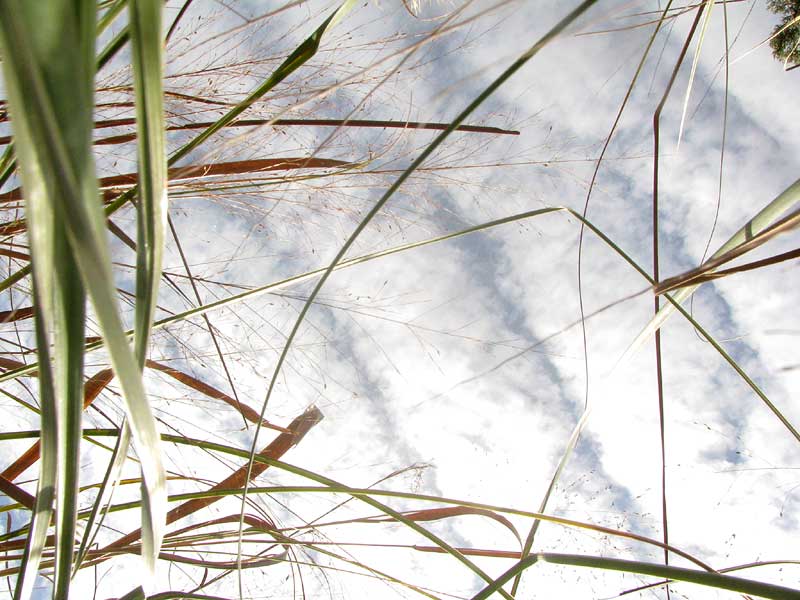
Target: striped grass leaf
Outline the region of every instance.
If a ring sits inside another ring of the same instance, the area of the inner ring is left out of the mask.
[[[132,56],[137,129],[139,133],[137,187],[136,297],[134,335],[134,352],[140,376],[144,368],[161,277],[163,248],[167,216],[167,165],[165,143],[163,99],[163,45],[161,39],[162,1],[158,0],[130,0],[128,4],[129,26]],[[153,574],[163,536],[166,516],[165,481],[160,482],[161,489],[148,489],[147,477],[142,478],[142,554],[147,572]],[[130,421],[126,419],[122,433],[115,448],[95,503],[93,518],[97,518],[100,505],[110,502],[111,494],[121,476],[131,437]],[[93,534],[91,519],[82,542],[80,558],[84,556]],[[160,455],[161,451],[157,441],[149,450]],[[75,566],[75,572],[81,567],[78,560]]]
[[[67,598],[75,532],[83,379],[83,342],[85,322],[85,294],[64,221],[69,217],[59,202],[64,186],[78,200],[96,201],[93,166],[87,135],[91,127],[92,71],[86,67],[92,52],[94,8],[89,2],[75,7],[63,2],[21,3],[0,3],[0,42],[4,55],[3,67],[19,155],[23,163],[22,177],[29,194],[25,207],[31,223],[30,242],[33,257],[36,336],[41,366],[39,374],[42,438],[42,457],[35,509],[15,591],[15,599],[30,597],[56,502],[54,596]],[[73,52],[57,52],[66,45]]]
[[[145,396],[140,373],[124,332],[117,308],[103,215],[98,203],[91,146],[94,67],[95,7],[93,1],[71,2],[61,0],[33,3],[5,1],[0,4],[0,18],[5,75],[24,183],[28,190],[34,265],[38,249],[44,262],[51,256],[54,277],[47,282],[37,273],[35,285],[42,287],[36,295],[40,324],[53,323],[55,368],[80,363],[83,354],[69,337],[78,330],[83,338],[83,322],[69,318],[85,309],[80,282],[85,284],[124,393],[126,407],[143,470],[151,510],[155,513],[150,523],[163,522],[166,492],[155,421]],[[53,399],[65,408],[66,416],[58,426],[59,433],[81,425],[74,418],[82,369],[73,370],[53,383],[55,395],[69,391],[70,397]],[[62,593],[69,580],[66,556],[71,564],[73,540],[57,533],[61,570],[56,575],[56,589]],[[58,510],[70,510],[72,502],[66,488],[77,483],[69,472],[59,473],[58,486],[66,491]],[[66,452],[76,452],[69,440],[58,439],[59,464],[67,465]],[[56,521],[59,529],[66,526],[74,533],[74,519],[64,515]],[[32,581],[23,576],[18,583],[18,596],[25,596]],[[56,292],[63,304],[54,307],[46,298]],[[50,341],[39,334],[39,352],[49,347]],[[31,553],[27,560],[35,571],[36,557]],[[55,451],[43,445],[43,457]],[[45,422],[42,429],[52,429],[52,423]],[[77,461],[73,460],[70,468],[77,469]]]

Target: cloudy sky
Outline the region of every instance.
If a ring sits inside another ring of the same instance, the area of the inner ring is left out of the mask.
[[[325,417],[284,460],[353,487],[366,487],[394,473],[377,487],[537,511],[587,401],[593,412],[546,506],[546,513],[661,540],[662,472],[655,352],[652,338],[622,363],[622,356],[653,314],[648,284],[620,255],[587,229],[579,257],[580,221],[557,210],[336,271],[322,289],[291,347],[266,410],[266,419],[284,426],[314,403]],[[467,122],[517,131],[519,135],[455,132],[404,185],[354,243],[347,257],[361,256],[551,206],[583,212],[594,168],[666,2],[599,2],[496,92]],[[697,32],[661,116],[659,246],[662,278],[697,265],[798,177],[800,71],[785,72],[762,43],[775,23],[764,2],[740,1],[714,7],[702,36]],[[204,304],[327,265],[376,201],[435,135],[434,131],[284,126],[233,130],[194,154],[189,163],[310,155],[360,164],[343,172],[297,171],[322,176],[219,191],[175,185],[170,212]],[[718,569],[759,561],[796,560],[800,520],[799,443],[725,360],[681,315],[673,315],[663,328],[662,347],[669,543]],[[248,112],[253,118],[344,118],[447,122],[570,10],[577,2],[422,2],[420,7],[393,1],[360,4],[323,41],[320,53]],[[228,103],[242,98],[331,12],[333,4],[305,1],[247,24],[283,3],[215,1],[193,3],[171,43],[168,90]],[[691,305],[694,316],[793,424],[800,422],[796,260],[701,286]],[[588,219],[645,270],[652,274],[653,118],[695,17],[694,10],[665,22],[641,70],[589,196]],[[208,313],[227,361],[222,365],[202,317],[167,326],[155,336],[153,357],[231,394],[226,367],[240,401],[260,411],[280,352],[315,279],[240,301]],[[483,587],[478,577],[451,557],[379,544],[431,544],[401,524],[336,525],[296,535],[440,596],[471,597]],[[249,449],[254,433],[233,410],[154,372],[149,382],[163,430]],[[419,594],[365,575],[365,571],[316,551],[296,551],[300,574],[309,598],[391,598]],[[610,598],[654,579],[538,564],[524,575],[518,598]],[[284,493],[251,498],[281,526],[325,522],[377,515],[376,509],[340,495]],[[657,547],[583,529],[542,523],[533,550],[664,561]],[[506,526],[488,517],[470,515],[422,524],[456,547],[519,551],[520,544]],[[244,598],[299,597],[298,571],[283,564],[244,571]],[[218,482],[240,464],[176,445],[165,447],[173,471]],[[160,317],[196,306],[176,244],[170,240],[165,268],[185,297],[165,285]],[[87,570],[81,583],[104,599],[126,592],[116,587],[137,565],[134,557]],[[190,589],[203,578],[202,568],[163,564],[155,590]],[[167,102],[175,123],[212,120],[220,107],[174,97]],[[798,565],[776,565],[744,570],[741,575],[800,588]],[[130,171],[136,146],[126,143],[99,160],[101,175]],[[731,598],[730,594],[681,583],[670,587],[674,598]],[[258,485],[309,485],[310,481],[270,468]],[[474,563],[494,578],[513,565],[512,558],[477,558]],[[798,237],[791,232],[752,255],[758,258],[792,249]],[[86,481],[97,481],[107,455],[88,448]],[[235,574],[202,591],[226,597],[237,595]],[[203,519],[236,514],[240,504],[234,499],[214,504]],[[98,403],[112,420],[121,413],[112,387]],[[436,504],[389,498],[397,510],[432,508]],[[512,515],[508,517],[524,540],[532,520]],[[628,594],[629,598],[665,598],[664,587]],[[108,70],[106,87],[124,83],[127,72]],[[123,212],[116,223],[133,233],[133,213]],[[104,417],[87,412],[87,426],[109,427]],[[133,254],[116,244],[118,262],[132,264]],[[263,449],[276,432],[262,429],[256,446]],[[131,286],[131,271],[119,268],[120,287]],[[135,511],[113,523],[130,531]],[[730,50],[726,101],[725,22]],[[173,492],[199,488],[197,483],[175,482]],[[189,134],[177,132],[169,138],[175,146]],[[169,2],[168,24],[179,3]],[[330,541],[367,545],[326,546]]]

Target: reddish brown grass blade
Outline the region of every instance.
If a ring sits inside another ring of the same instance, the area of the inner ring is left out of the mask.
[[[16,479],[21,474],[36,462],[40,456],[40,442],[36,441],[11,465],[2,472],[1,476],[11,481]],[[104,369],[95,374],[85,383],[84,390],[84,410],[92,403],[113,378],[113,373],[112,369]],[[20,366],[24,365],[10,359],[1,359],[4,364],[10,361]]]
[[[312,157],[288,157],[284,158],[272,158],[235,161],[170,168],[168,172],[169,182],[213,176],[237,175],[247,173],[317,168],[339,168],[355,166],[355,163],[333,159],[328,159]],[[101,178],[99,182],[101,189],[107,190],[136,185],[138,181],[138,173],[128,173]],[[22,189],[18,187],[8,192],[0,195],[0,203],[4,203],[23,200]],[[13,227],[18,226],[19,221],[0,225],[0,234],[10,234]]]
[[[443,130],[448,127],[449,123],[401,121],[322,119],[279,119],[275,120],[259,119],[243,119],[233,123],[227,127],[237,127],[270,125],[275,127],[286,126],[348,127],[425,130]],[[520,135],[519,131],[486,126],[461,125],[455,130],[462,132],[502,135]],[[93,142],[97,145],[110,145],[130,142],[136,139],[136,132],[98,139]],[[212,126],[213,122],[198,122],[171,126],[167,126],[167,130],[172,131],[203,129]],[[95,124],[96,129],[109,127],[134,125],[134,119],[116,119],[102,122]],[[0,138],[0,144],[7,143],[11,138]]]
[[[29,306],[27,307],[22,307],[17,309],[5,311],[0,311],[0,323],[7,323],[27,319],[32,317],[34,313],[34,307]]]
[[[248,406],[237,401],[228,395],[212,386],[194,377],[176,369],[155,361],[147,360],[146,365],[147,367],[166,374],[187,386],[203,394],[208,397],[220,400],[237,409],[245,418],[254,423],[258,423],[259,419],[259,414],[254,410]],[[265,427],[285,433],[291,434],[292,432],[288,429],[271,423],[264,419],[261,424]]]
[[[30,256],[27,254],[19,252],[5,248],[0,247],[0,255],[5,256],[19,260],[30,261]]]
[[[280,459],[291,447],[300,442],[311,429],[323,419],[321,411],[313,405],[292,421],[288,427],[289,433],[282,433],[260,452],[259,456],[275,460]],[[168,512],[166,522],[169,524],[209,506],[219,500],[219,496],[189,500]],[[245,464],[228,477],[213,486],[211,490],[219,490],[240,489],[244,487],[249,465]],[[101,552],[118,550],[131,544],[140,539],[142,530],[138,529],[113,542],[104,548]],[[270,466],[263,463],[254,463],[251,470],[251,481],[257,477]]]
[[[386,120],[338,119],[243,119],[227,125],[230,127],[254,127],[268,124],[275,127],[288,126],[331,127],[351,127],[393,129],[428,130],[444,130],[450,125],[446,123]],[[501,135],[520,135],[519,130],[511,130],[488,126],[460,125],[454,130],[461,132]],[[130,142],[136,139],[137,134],[133,132],[94,140],[95,145],[110,145]],[[121,118],[97,122],[94,128],[99,129],[135,125],[135,119],[129,118]],[[167,131],[175,131],[205,129],[213,125],[213,122],[197,122],[178,125],[168,126]],[[13,141],[10,136],[0,137],[0,145],[5,145]]]
[[[0,367],[7,370],[11,370],[26,366],[25,364],[19,361],[5,357],[0,356]],[[37,372],[34,372],[29,375],[35,376]]]
[[[402,513],[407,519],[414,521],[429,521],[449,518],[466,515],[477,515],[487,517],[494,520],[507,528],[514,535],[518,542],[522,545],[522,541],[518,532],[514,526],[506,517],[485,509],[472,508],[460,506],[454,506],[452,507],[447,507],[428,509]],[[388,521],[392,521],[393,517],[382,517],[370,520],[381,522]]]
[[[33,510],[35,502],[35,498],[30,494],[5,477],[0,475],[0,490],[9,497],[18,502],[27,508]]]

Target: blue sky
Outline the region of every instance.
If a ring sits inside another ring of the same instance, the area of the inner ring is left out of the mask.
[[[587,399],[593,412],[548,504],[547,513],[661,539],[661,465],[653,340],[621,364],[617,363],[652,315],[652,295],[642,292],[647,284],[622,258],[587,230],[581,267],[584,313],[593,314],[581,335],[578,281],[578,220],[561,210],[341,270],[330,278],[296,338],[266,412],[267,419],[284,425],[313,402],[326,418],[284,459],[352,486],[366,486],[391,473],[414,466],[381,486],[536,511]],[[519,137],[455,133],[400,190],[347,254],[355,256],[429,238],[508,216],[558,205],[582,212],[593,169],[654,26],[595,33],[654,18],[660,2],[601,2],[514,76],[468,122],[519,130]],[[727,7],[731,59],[722,193],[718,192],[725,88],[723,6],[713,9],[699,56],[679,149],[677,140],[694,48],[681,69],[661,120],[660,248],[662,277],[699,265],[713,228],[711,252],[797,178],[800,135],[794,99],[800,96],[798,70],[785,73],[762,43],[774,23],[762,3],[738,2]],[[670,542],[719,569],[761,560],[795,559],[800,513],[797,442],[713,348],[679,315],[662,328]],[[446,122],[557,21],[576,2],[424,3],[415,18],[398,3],[368,2],[349,15],[324,42],[321,54],[251,111],[254,117],[392,119]],[[370,163],[346,175],[266,186],[250,193],[172,195],[172,216],[196,278],[254,287],[328,264],[371,205],[432,138],[431,132],[285,127],[227,134],[194,159],[210,161],[304,155]],[[703,286],[694,297],[692,312],[795,424],[800,418],[794,398],[799,387],[796,264],[789,262]],[[652,118],[693,18],[692,12],[670,22],[655,42],[599,171],[588,208],[588,218],[646,270],[652,272]],[[199,2],[171,49],[175,73],[219,65],[211,74],[177,76],[166,84],[176,91],[198,86],[200,95],[234,100],[316,26],[333,5],[308,1],[244,28],[242,18],[271,10],[262,2]],[[278,354],[312,284],[304,283],[211,312],[240,400],[259,410]],[[339,549],[376,568],[445,596],[470,597],[482,587],[476,576],[450,558],[406,549],[379,549],[374,544],[428,543],[399,525],[354,524],[321,530],[314,537],[374,545]],[[237,416],[155,374],[150,382],[159,414],[186,434],[248,447],[253,437]],[[525,573],[519,598],[611,598],[647,579],[542,564]],[[185,369],[227,392],[227,379],[200,318],[162,330],[155,338],[154,358]],[[623,539],[544,523],[533,549],[662,561],[661,550]],[[302,567],[309,597],[392,598],[416,593],[366,577],[310,567]],[[511,532],[495,521],[472,515],[425,525],[456,546],[517,551]],[[316,518],[335,504],[323,494],[253,499],[285,526]],[[294,592],[288,566],[245,572],[245,597],[291,597]],[[169,448],[174,470],[218,480],[232,467]],[[796,565],[746,571],[751,577],[797,587]],[[100,569],[107,594],[136,567],[132,558]],[[184,586],[201,572],[163,566],[157,589]],[[343,520],[375,514],[373,509],[353,500],[324,519]],[[731,594],[675,584],[673,598],[727,598]],[[208,107],[175,103],[176,121],[209,119]],[[204,282],[199,288],[205,303],[241,290]],[[482,558],[475,562],[495,577],[513,564],[508,559]],[[774,254],[796,246],[796,233],[787,234],[756,255]],[[462,25],[434,40],[427,36],[452,13]],[[191,303],[165,288],[162,306],[180,312]],[[132,144],[100,168],[119,169],[135,155]],[[261,484],[286,484],[300,479],[270,469]],[[236,31],[184,56],[186,47],[231,28]],[[235,576],[206,591],[234,598]],[[180,257],[171,243],[165,269],[182,274]],[[239,511],[237,500],[214,505],[217,517]],[[394,74],[404,48],[428,39]],[[663,587],[628,595],[632,598],[665,598]],[[531,521],[510,516],[524,538]],[[111,394],[102,404],[112,415],[120,413]],[[397,500],[396,508],[419,509],[422,504]],[[130,229],[133,213],[124,213],[118,223]],[[88,457],[87,475],[104,467]],[[347,566],[314,552],[321,564]],[[273,432],[263,431],[258,446],[265,446]]]

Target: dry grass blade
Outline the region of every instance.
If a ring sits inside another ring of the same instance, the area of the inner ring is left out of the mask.
[[[38,460],[40,456],[40,443],[37,441],[15,461],[3,471],[2,476],[12,481],[18,477]],[[105,369],[98,372],[87,381],[84,387],[84,398],[83,405],[84,411],[92,403],[113,378],[113,371],[110,369]]]
[[[253,423],[259,423],[259,414],[253,409],[212,386],[188,374],[174,368],[152,360],[147,360],[146,365],[147,367],[165,374],[175,379],[188,387],[201,393],[210,398],[221,400],[241,413],[244,418]],[[285,433],[291,433],[290,429],[274,424],[264,420],[263,425],[264,427]]]
[[[742,245],[769,227],[787,211],[792,209],[800,200],[800,178],[788,187],[768,204],[744,225],[712,255],[709,262],[726,254],[730,251]],[[625,362],[639,349],[646,339],[662,326],[678,305],[690,297],[699,286],[691,285],[678,290],[670,303],[663,306],[658,313],[642,330],[630,344],[617,363],[617,367]],[[780,415],[781,419],[792,432],[793,429],[784,418]],[[793,431],[794,437],[800,442],[800,433]]]
[[[353,127],[391,129],[428,130],[443,130],[449,125],[445,123],[406,121],[347,119],[290,119],[280,118],[275,120],[259,119],[243,119],[232,122],[228,127],[256,127],[266,125],[277,127],[294,126],[317,127]],[[520,135],[519,131],[487,126],[461,125],[455,130],[461,132],[478,133],[502,135]],[[137,133],[123,134],[96,139],[94,143],[98,145],[109,145],[129,142],[136,139]],[[214,122],[198,122],[186,124],[166,126],[166,131],[182,131],[200,129],[205,129],[212,126]],[[97,123],[96,128],[127,126],[133,124],[132,119],[116,119]],[[0,137],[0,145],[11,142],[11,137]]]
[[[731,269],[726,273],[715,273],[717,268],[757,248],[777,236],[795,229],[800,225],[800,210],[795,210],[723,254],[717,255],[698,267],[682,274],[662,281],[653,287],[654,293],[658,295],[689,286],[695,286],[707,281],[713,280],[725,275],[750,270],[797,257],[797,251],[791,251],[775,257],[765,259]]]
[[[10,498],[16,501],[29,510],[33,510],[35,506],[36,498],[27,492],[2,475],[0,475],[0,492],[4,493]]]
[[[168,180],[174,183],[186,180],[253,173],[305,169],[354,168],[359,164],[340,160],[311,157],[288,157],[280,158],[256,159],[175,167],[168,169]],[[139,172],[134,172],[101,178],[99,182],[100,188],[104,190],[106,199],[116,199],[120,190],[133,188],[139,184]],[[0,195],[0,203],[23,200],[22,188],[17,188]],[[7,234],[21,232],[24,228],[11,229],[12,224],[0,225],[0,232]]]
[[[262,458],[272,460],[278,460],[293,446],[300,442],[310,430],[322,420],[323,416],[319,409],[315,406],[311,406],[305,412],[294,419],[287,428],[287,433],[281,433],[257,455]],[[245,465],[226,478],[213,486],[212,490],[240,489],[244,487],[248,474],[251,479],[257,477],[269,467],[269,463],[261,462],[257,468],[249,471]],[[166,524],[172,523],[211,505],[220,498],[210,497],[189,501],[169,511],[166,518]],[[102,553],[111,552],[118,548],[127,546],[141,538],[142,530],[136,530],[126,535],[103,548]]]
[[[512,523],[506,518],[498,514],[488,510],[475,508],[456,506],[458,507],[447,507],[421,510],[408,512],[402,514],[411,521],[429,521],[452,518],[467,515],[475,515],[487,517],[496,521],[505,527],[513,534],[517,541],[521,547],[523,542],[519,533]],[[393,520],[385,517],[371,519],[375,522],[384,522]]]

